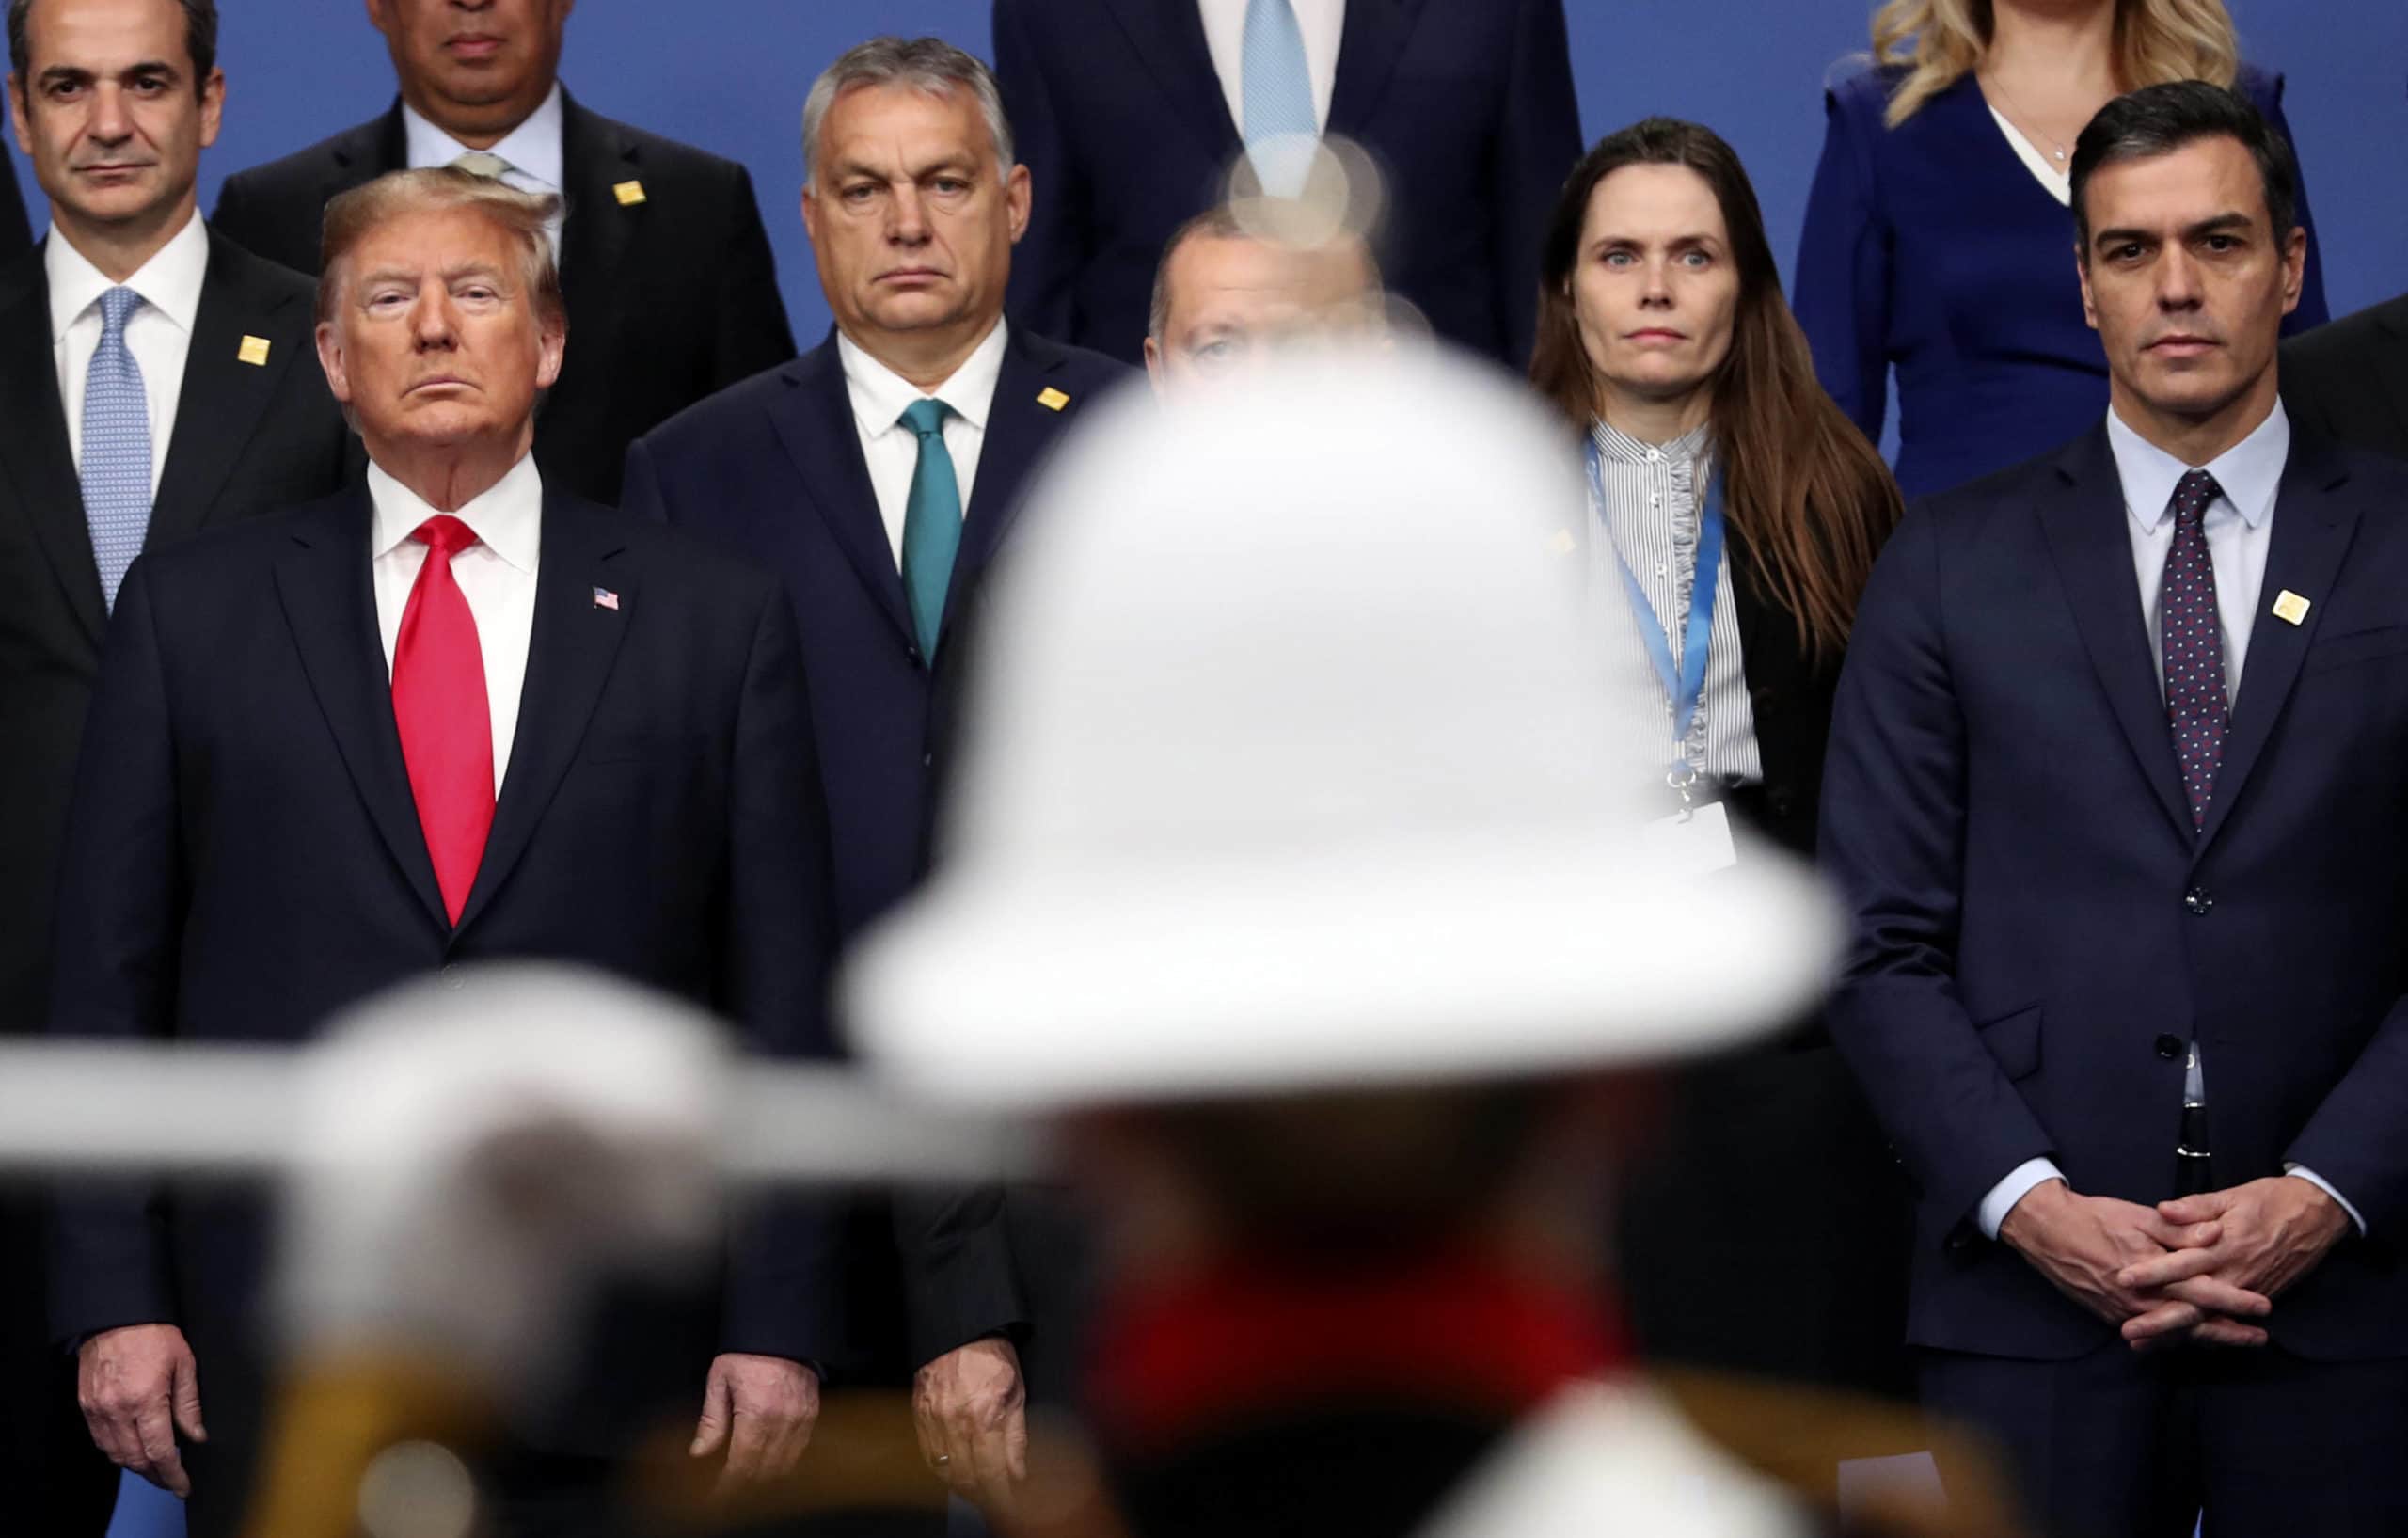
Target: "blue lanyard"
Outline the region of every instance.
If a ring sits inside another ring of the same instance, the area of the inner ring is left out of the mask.
[[[1664,626],[1612,535],[1609,525],[1603,528],[1608,543],[1614,550],[1634,622],[1672,711],[1675,725],[1672,784],[1684,787],[1696,772],[1687,761],[1687,739],[1701,712],[1724,539],[1721,480],[1719,471],[1710,481],[1701,510],[1695,573],[1688,610],[1684,622],[1682,653],[1676,668]],[[1592,501],[1601,526],[1606,523],[1606,504],[1600,452],[1592,438],[1585,447]]]

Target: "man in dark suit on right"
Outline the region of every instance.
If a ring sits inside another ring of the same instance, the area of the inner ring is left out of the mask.
[[[251,250],[302,273],[319,273],[322,212],[331,197],[397,169],[462,163],[524,191],[563,198],[567,215],[554,226],[553,240],[578,341],[539,420],[535,454],[550,484],[604,504],[617,503],[626,448],[632,439],[704,396],[794,357],[793,341],[751,180],[742,166],[593,113],[566,92],[557,75],[572,0],[368,0],[368,17],[387,40],[401,94],[387,113],[279,160],[228,178],[214,214],[217,227]]]
[[[937,40],[879,39],[849,51],[816,82],[804,108],[805,220],[836,329],[803,358],[733,388],[642,438],[628,453],[626,508],[702,532],[781,570],[796,605],[832,846],[837,929],[847,940],[905,895],[927,870],[932,786],[946,746],[943,725],[982,576],[1011,531],[1022,486],[1045,449],[1127,373],[1109,359],[1037,336],[1002,319],[1012,246],[1027,221],[1029,187],[991,75],[976,58]],[[1025,1443],[1024,1401],[1067,1399],[1081,1307],[1075,1232],[1041,1195],[988,1188],[941,1197],[904,1195],[856,1236],[861,1299],[894,1310],[900,1260],[901,1343],[873,1311],[855,1314],[856,1369],[911,1377],[924,1456],[965,1498],[1005,1497]]]
[[[2289,420],[2275,388],[2278,325],[2299,296],[2305,250],[2290,150],[2242,96],[2196,82],[2153,87],[2110,103],[2081,135],[2071,171],[2084,303],[2111,366],[2108,420],[2063,450],[1918,505],[1891,542],[1859,610],[1831,733],[1821,850],[1853,911],[1855,938],[1829,1021],[1919,1189],[1909,1325],[1926,1404],[1991,1433],[2051,1531],[2141,1538],[2211,1532],[2310,1535],[2408,1531],[2408,1277],[2390,1252],[2408,1227],[2408,467],[2326,442]]]
[[[2289,339],[2283,346],[2281,362],[2284,403],[2295,420],[2334,439],[2408,460],[2408,293]]]
[[[1392,292],[1419,308],[1439,336],[1521,371],[1534,338],[1543,222],[1582,145],[1561,0],[995,0],[992,22],[997,71],[1035,182],[1030,232],[1012,277],[1012,315],[1040,331],[1135,362],[1145,337],[1149,282],[1160,252],[1181,223],[1223,199],[1232,164],[1250,154],[1271,193],[1292,192],[1291,147],[1326,135],[1349,138],[1372,152],[1386,179],[1386,209],[1375,253]]]

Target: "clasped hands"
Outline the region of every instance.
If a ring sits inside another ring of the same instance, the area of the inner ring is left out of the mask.
[[[2075,1193],[2060,1179],[2036,1186],[2011,1210],[1998,1234],[2063,1292],[2114,1325],[2136,1351],[2188,1341],[2231,1347],[2259,1347],[2269,1339],[2262,1324],[2275,1297],[2313,1268],[2350,1229],[2351,1218],[2329,1194],[2309,1181],[2283,1175],[2149,1206]]]

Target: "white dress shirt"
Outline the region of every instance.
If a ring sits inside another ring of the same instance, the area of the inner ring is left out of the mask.
[[[918,436],[898,421],[903,412],[920,399],[933,397],[950,408],[941,433],[954,467],[965,518],[971,505],[983,442],[1003,363],[1006,339],[1006,324],[1000,321],[951,377],[932,390],[924,391],[886,367],[840,332],[837,340],[840,360],[872,486],[898,573],[901,568],[902,538],[911,485],[918,462]]]
[[[146,301],[126,321],[126,345],[141,373],[150,426],[152,495],[155,499],[169,446],[208,261],[205,228],[197,211],[188,223],[124,283]],[[83,403],[91,360],[104,330],[100,300],[115,284],[75,248],[55,225],[43,244],[56,364],[71,453],[80,472],[82,465]]]
[[[564,184],[563,112],[562,87],[556,81],[550,92],[531,114],[487,151],[509,164],[510,168],[499,178],[506,184],[526,192],[562,196]],[[471,151],[405,103],[403,108],[407,165],[412,169],[447,166]],[[549,230],[556,261],[559,257],[564,211],[550,222]]]
[[[1343,30],[1345,0],[1291,0],[1299,24],[1310,80],[1317,125],[1326,133]],[[1223,87],[1233,123],[1244,135],[1244,40],[1248,0],[1198,0],[1211,60]]]
[[[486,680],[497,797],[503,783],[513,747],[531,636],[542,527],[542,484],[531,453],[522,458],[499,483],[454,513],[478,537],[479,542],[452,557],[452,575],[474,618]],[[367,475],[373,511],[371,547],[372,580],[381,639],[389,674],[407,602],[427,553],[427,547],[410,536],[438,512],[372,462]]]
[[[2203,514],[2203,530],[2215,579],[2228,702],[2238,700],[2262,589],[2276,499],[2292,436],[2280,400],[2250,435],[2204,467],[2221,487]],[[2177,484],[2192,467],[2135,433],[2111,407],[2107,434],[2122,487],[2141,606],[2162,691],[2163,677],[2161,595],[2163,567],[2175,532],[2171,506]],[[1976,1217],[1984,1234],[1993,1239],[2011,1210],[2032,1188],[2063,1176],[2052,1161],[2042,1157],[2020,1165],[1984,1197]],[[2330,1183],[2304,1166],[2289,1165],[2286,1171],[2317,1184],[2339,1203],[2362,1234],[2366,1227],[2357,1210]],[[2206,1102],[2205,1057],[2194,1042],[2186,1073],[2186,1097]]]

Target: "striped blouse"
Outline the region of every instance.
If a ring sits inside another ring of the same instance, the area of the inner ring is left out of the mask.
[[[1631,616],[1616,561],[1618,550],[1648,598],[1667,635],[1676,666],[1681,657],[1684,623],[1695,579],[1703,497],[1712,473],[1709,427],[1703,426],[1663,445],[1646,445],[1596,420],[1591,433],[1599,452],[1603,503],[1592,508],[1589,580],[1591,601],[1600,606],[1605,631],[1641,709],[1633,719],[1665,721],[1664,760],[1669,768],[1673,756],[1672,707]],[[1703,775],[1732,784],[1759,784],[1764,772],[1744,669],[1727,540],[1712,615],[1703,706],[1688,732],[1686,757]]]

